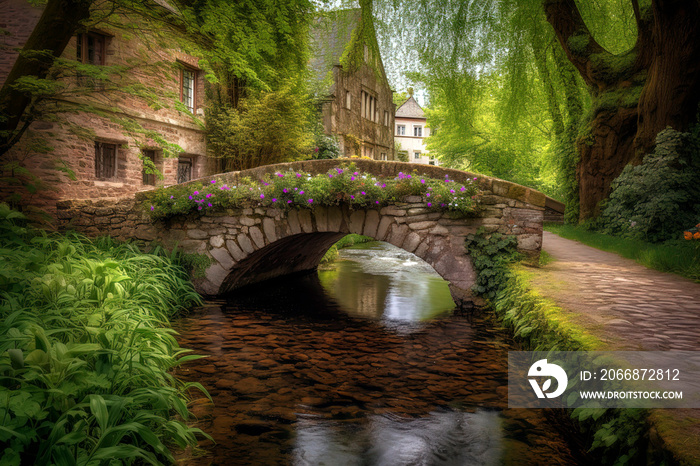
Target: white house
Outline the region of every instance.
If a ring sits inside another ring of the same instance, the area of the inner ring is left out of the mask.
[[[394,138],[396,142],[400,144],[399,152],[408,152],[408,161],[414,163],[420,163],[434,165],[438,165],[438,161],[435,157],[431,157],[424,143],[424,139],[430,135],[430,130],[426,125],[427,120],[421,107],[411,95],[408,100],[401,105],[396,111],[395,120],[396,125]]]

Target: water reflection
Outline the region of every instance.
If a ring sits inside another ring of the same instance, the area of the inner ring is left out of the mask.
[[[355,246],[341,251],[341,260],[336,263],[334,270],[319,271],[319,278],[326,291],[352,316],[382,320],[391,326],[397,322],[416,322],[447,315],[455,308],[447,283],[439,277],[429,265],[412,254],[387,243],[374,242]]]
[[[500,418],[498,412],[481,410],[471,413],[444,410],[431,412],[428,416],[417,418],[406,418],[393,415],[370,415],[364,424],[334,422],[308,416],[300,419],[296,425],[296,440],[292,457],[295,465],[371,465],[384,466],[407,465],[485,465],[498,464],[502,456],[503,437]]]

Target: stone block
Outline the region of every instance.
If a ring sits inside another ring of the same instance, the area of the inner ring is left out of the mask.
[[[248,226],[252,226],[256,224],[256,219],[254,219],[250,217],[240,217],[239,220],[242,225]]]
[[[328,231],[328,209],[323,206],[316,206],[313,211],[316,225],[317,231],[324,232]]]
[[[407,236],[401,248],[405,250],[412,253],[417,249],[422,240],[421,236],[415,232],[410,232]]]
[[[518,245],[518,249],[529,251],[533,251],[541,249],[542,239],[541,235],[535,234],[531,234],[529,235],[521,235],[517,237]]]
[[[422,221],[424,222],[409,223],[408,225],[411,230],[422,230],[426,229],[431,228],[437,225],[435,221]]]
[[[364,228],[363,233],[365,236],[376,237],[380,219],[379,211],[375,210],[371,210],[366,213]]]
[[[362,234],[365,216],[365,212],[361,210],[356,210],[351,213],[349,217],[348,225],[349,227],[350,233]]]
[[[224,243],[224,239],[223,235],[217,235],[210,238],[210,243],[214,248],[218,248],[222,247]]]
[[[219,262],[224,269],[229,270],[234,265],[234,261],[230,255],[225,248],[215,248],[209,251],[209,252],[214,259]]]
[[[381,215],[389,215],[397,217],[405,216],[407,212],[406,209],[402,209],[395,206],[388,206],[381,209],[380,212]]]
[[[388,242],[398,247],[401,247],[404,241],[410,230],[406,225],[402,225],[394,224],[391,229],[391,231],[388,237],[387,242]]]
[[[205,271],[205,275],[206,279],[213,285],[216,290],[219,288],[228,274],[228,270],[224,269],[219,263],[214,263]]]
[[[298,211],[292,208],[287,214],[287,221],[291,229],[292,234],[298,234],[302,232],[301,227],[298,215]]]
[[[235,261],[239,261],[245,258],[247,256],[236,243],[235,241],[231,240],[226,240],[226,246],[230,254]]]
[[[261,231],[258,227],[251,227],[249,230],[249,235],[250,237],[254,242],[258,249],[263,248],[265,245],[265,237],[264,237],[262,232]]]
[[[414,252],[418,257],[423,258],[428,250],[429,249],[429,245],[424,241],[418,246]]]
[[[244,234],[239,234],[237,240],[238,243],[241,248],[246,254],[250,254],[255,251],[253,244],[248,236]]]
[[[187,236],[192,239],[204,239],[208,237],[208,235],[205,231],[198,229],[191,229],[187,231]]]
[[[303,209],[298,211],[298,216],[302,231],[306,233],[312,233],[314,230],[312,219],[311,211],[307,209]]]
[[[444,236],[449,234],[449,230],[445,227],[441,225],[435,225],[429,232],[431,235]]]
[[[408,209],[407,214],[409,216],[415,216],[417,215],[431,213],[431,209],[424,207],[420,207],[416,208],[412,208]]]
[[[277,235],[275,229],[275,221],[269,217],[265,217],[262,222],[263,230],[268,241],[270,243],[277,241]]]
[[[340,232],[341,230],[343,219],[343,214],[340,208],[336,207],[329,207],[327,215],[328,227],[328,231],[336,232]]]
[[[178,243],[178,248],[182,250],[187,253],[202,253],[206,251],[206,242],[199,240],[185,240]]]
[[[390,224],[394,223],[395,217],[389,216],[383,216],[380,220],[375,238],[380,241],[383,241],[386,237]]]
[[[158,237],[155,228],[151,226],[139,226],[134,233],[134,238],[145,241],[153,241]]]

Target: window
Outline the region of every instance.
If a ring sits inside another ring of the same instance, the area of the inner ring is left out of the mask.
[[[389,113],[388,111],[384,111],[384,125],[388,127],[389,125]]]
[[[363,117],[371,121],[378,121],[378,110],[376,107],[377,100],[375,97],[364,91],[361,91],[361,113]]]
[[[81,33],[77,35],[77,57],[78,61],[88,64],[101,65],[105,65],[106,36],[99,34],[91,32],[87,33]]]
[[[177,179],[177,183],[183,183],[189,181],[193,178],[193,159],[190,157],[180,157],[178,160]]]
[[[345,105],[347,109],[350,109],[351,107],[351,95],[350,91],[346,91],[346,96]]]
[[[195,91],[197,71],[189,68],[185,68],[181,70],[181,88],[180,90],[181,100],[190,112],[194,113],[195,109],[195,101],[196,95]]]
[[[401,136],[405,135],[406,126],[404,125],[397,125],[397,135]]]
[[[430,160],[429,163],[429,165],[435,165],[435,161],[434,160]]]
[[[420,159],[421,157],[421,152],[419,151],[415,151],[414,154],[414,159]]]
[[[155,165],[156,159],[156,150],[142,150],[142,157],[144,161],[143,176],[143,185],[155,186],[156,182],[156,174],[152,172]],[[147,160],[151,162],[149,164]]]
[[[418,125],[415,125],[414,128],[414,136],[417,137],[422,137],[422,126]]]
[[[97,180],[111,180],[116,178],[117,172],[117,145],[112,143],[95,142],[95,175]]]
[[[380,161],[381,160],[387,160],[387,154],[385,153],[381,153]]]

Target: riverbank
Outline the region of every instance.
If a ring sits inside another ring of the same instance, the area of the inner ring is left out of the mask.
[[[194,445],[202,431],[188,427],[187,390],[202,388],[197,384],[186,384],[172,377],[170,371],[179,364],[198,358],[177,344],[169,323],[171,318],[201,301],[191,284],[185,270],[172,261],[176,256],[162,253],[143,254],[134,243],[119,243],[107,238],[90,239],[75,233],[55,234],[31,228],[23,216],[0,203],[0,382],[0,464],[86,464],[94,461],[137,458],[152,464],[174,462],[169,447]]]
[[[597,350],[696,350],[699,319],[700,286],[683,278],[650,270],[631,261],[545,232],[543,248],[553,260],[541,268],[514,267],[512,276],[494,301],[496,312],[505,324],[509,326],[526,349]],[[572,415],[591,437],[593,445],[614,463],[616,458],[643,459],[652,455],[660,455],[656,459],[682,464],[700,464],[700,447],[696,440],[700,432],[697,410],[607,410],[602,412],[573,411]],[[601,432],[613,433],[616,437],[610,445],[601,444]]]

